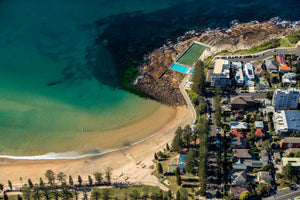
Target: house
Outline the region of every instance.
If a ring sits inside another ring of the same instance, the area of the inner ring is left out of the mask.
[[[282,167],[286,166],[289,162],[293,167],[295,167],[299,168],[300,166],[300,158],[298,157],[282,157],[281,164]]]
[[[232,62],[232,71],[235,72],[235,82],[236,86],[243,86],[244,84],[244,77],[242,67],[242,63],[240,62]]]
[[[265,60],[266,70],[270,73],[276,73],[278,72],[277,68],[278,69],[276,65],[276,61],[274,60]]]
[[[248,128],[248,124],[245,122],[239,122],[231,121],[230,124],[231,129],[247,129]]]
[[[283,54],[278,54],[280,55],[276,56],[276,59],[279,64],[279,72],[282,73],[286,73],[291,71],[291,69],[287,64],[285,59],[285,55]]]
[[[291,148],[300,148],[300,138],[298,137],[287,137],[283,139],[281,139],[280,144],[280,148],[284,149]]]
[[[245,108],[254,106],[255,101],[254,100],[253,96],[237,96],[232,99],[230,105],[231,103],[231,109],[234,110],[241,109],[245,109]]]
[[[233,137],[231,140],[231,148],[234,149],[243,149],[247,148],[248,144],[247,146],[247,139],[243,137]]]
[[[253,81],[254,81],[255,77],[254,71],[253,69],[253,65],[250,63],[246,63],[244,66],[244,70],[245,76],[246,76],[248,80]]]
[[[265,150],[261,150],[260,155],[260,160],[266,163],[270,162],[269,161],[269,156],[267,151]]]
[[[264,129],[262,128],[257,128],[255,132],[255,135],[258,137],[264,137],[265,136],[264,131]]]
[[[264,122],[262,121],[255,121],[255,128],[264,128]]]
[[[258,182],[259,182],[267,184],[270,182],[268,181],[272,181],[272,178],[270,174],[268,173],[270,172],[265,171],[262,171],[258,172],[257,176]]]
[[[235,120],[239,120],[244,119],[244,114],[241,112],[233,112],[233,117]]]
[[[290,88],[286,89],[276,89],[273,94],[272,103],[273,108],[274,106],[275,111],[278,110],[295,110],[297,109],[299,100],[300,94],[299,90],[294,88]]]
[[[221,59],[217,59],[216,61],[215,59],[215,64],[213,72],[211,79],[211,86],[214,87],[219,86],[224,87],[229,86],[231,85],[230,72],[230,64],[228,60]]]
[[[232,149],[233,155],[234,158],[237,159],[252,159],[253,157],[251,154],[250,149]]]
[[[292,132],[299,132],[300,130],[300,110],[282,110],[274,113],[273,121],[275,129],[278,135],[279,134],[286,134]]]
[[[239,172],[234,172],[231,177],[231,184],[237,185],[240,184],[246,184],[247,180],[247,172],[244,170]]]
[[[244,137],[244,132],[237,128],[233,128],[235,129],[231,129],[230,134],[231,137]]]
[[[237,159],[235,160],[237,161],[233,162],[232,167],[233,171],[240,171],[244,170],[248,171],[249,168],[260,168],[268,164],[268,162],[264,160],[260,160],[246,159]]]
[[[233,185],[235,186],[231,186],[230,190],[230,194],[234,196],[235,198],[239,198],[242,192],[243,193],[244,191],[248,191],[251,195],[252,191],[252,187],[249,185]]]
[[[285,73],[290,72],[291,69],[288,65],[285,59],[285,54],[278,54],[280,55],[276,56],[276,59],[279,64],[279,72],[281,73]]]
[[[282,82],[284,85],[288,85],[292,84],[290,85],[295,85],[297,84],[296,73],[295,73],[287,72],[289,73],[285,73],[282,77]]]

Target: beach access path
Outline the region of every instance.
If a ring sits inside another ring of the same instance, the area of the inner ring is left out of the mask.
[[[180,82],[179,88],[188,106],[192,113],[193,119],[193,121],[191,125],[195,124],[197,119],[197,114],[193,105],[186,91],[185,90],[185,85],[187,81],[190,77],[191,75],[189,72],[189,74],[185,76],[181,83]]]

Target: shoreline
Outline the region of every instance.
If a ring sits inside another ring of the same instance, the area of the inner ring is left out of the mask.
[[[99,155],[75,159],[32,160],[21,160],[1,158],[0,169],[3,173],[0,174],[0,182],[4,183],[8,180],[11,180],[14,186],[20,186],[21,184],[19,178],[20,176],[24,180],[31,179],[34,183],[38,183],[40,177],[44,178],[44,174],[46,170],[50,169],[57,173],[61,171],[68,175],[72,175],[75,179],[78,175],[82,176],[83,180],[87,180],[87,176],[92,174],[96,171],[103,171],[107,167],[113,168],[113,177],[120,177],[120,174],[125,174],[138,177],[127,180],[135,183],[143,181],[143,177],[150,175],[149,176],[152,183],[156,182],[155,177],[151,177],[151,167],[154,153],[164,148],[166,144],[172,140],[174,132],[178,126],[184,126],[192,123],[192,115],[189,109],[185,106],[176,108],[176,115],[172,120],[153,135],[134,145],[125,148]],[[142,163],[147,166],[144,168],[139,168],[138,163]],[[124,180],[113,180],[119,182]]]

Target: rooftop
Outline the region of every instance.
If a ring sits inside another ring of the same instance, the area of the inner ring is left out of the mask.
[[[230,72],[229,67],[230,69],[229,62],[228,60],[221,59],[217,59],[215,62],[214,70],[213,72],[213,76],[221,78],[228,78],[228,79],[230,78],[230,74],[229,74]]]
[[[300,137],[287,137],[283,139],[282,138],[281,142],[286,143],[300,143]]]
[[[236,158],[251,159],[252,159],[252,155],[250,153],[250,149],[232,149],[232,151],[234,154],[233,156]]]
[[[234,121],[230,122],[230,125],[231,129],[247,129],[248,127],[247,123],[245,122],[232,122]]]
[[[255,121],[255,128],[264,128],[264,124],[263,121]]]
[[[251,95],[247,96],[238,96],[234,97],[231,101],[231,104],[243,104],[245,105],[249,103],[250,102],[254,102],[254,100],[253,96],[249,96]]]
[[[300,158],[298,157],[283,157],[282,160],[282,165],[285,166],[289,163],[293,166],[296,167],[300,167]]]

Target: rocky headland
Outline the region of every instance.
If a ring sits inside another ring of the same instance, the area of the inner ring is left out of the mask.
[[[211,49],[205,51],[201,59],[203,59],[214,54],[215,53],[223,50],[234,51],[242,49],[247,49],[274,38],[279,38],[290,34],[296,30],[291,24],[281,24],[273,20],[263,22],[254,22],[238,24],[232,26],[228,29],[222,29],[218,28],[213,30],[209,29],[201,31],[199,30],[189,31],[184,35],[177,38],[177,41],[167,41],[164,46],[155,50],[149,54],[144,56],[145,63],[139,67],[139,71],[143,74],[143,78],[140,78],[136,85],[138,89],[143,91],[148,94],[149,97],[167,105],[175,106],[186,105],[185,101],[179,89],[179,85],[185,75],[170,69],[171,65],[181,53],[183,51],[194,41],[202,42],[211,46]]]

